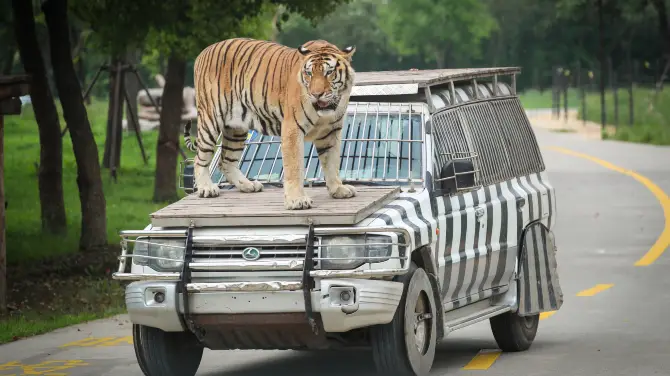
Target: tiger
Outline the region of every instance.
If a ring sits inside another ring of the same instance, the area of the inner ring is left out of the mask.
[[[262,191],[263,185],[258,181],[249,181],[237,166],[250,129],[264,135],[280,136],[284,171],[283,187],[285,209],[290,210],[310,209],[314,203],[304,190],[304,141],[313,142],[323,169],[327,191],[332,198],[341,199],[355,197],[355,187],[343,183],[339,176],[339,170],[342,127],[355,77],[352,61],[356,49],[355,44],[342,49],[324,40],[314,40],[306,42],[296,48],[286,46],[276,42],[246,38],[232,38],[215,43],[203,49],[194,61],[194,81],[198,124],[196,140],[191,140],[191,123],[187,122],[184,129],[184,142],[187,148],[196,154],[194,161],[195,184],[200,198],[217,197],[220,193],[218,185],[213,183],[208,172],[215,151],[218,137],[222,134],[219,167],[228,180],[240,191],[249,193]]]

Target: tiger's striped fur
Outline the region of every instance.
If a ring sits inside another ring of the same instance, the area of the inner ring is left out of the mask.
[[[210,180],[208,169],[214,154],[218,137],[222,134],[222,153],[219,167],[228,180],[242,192],[257,192],[263,189],[262,183],[249,181],[239,169],[238,164],[249,129],[262,134],[280,136],[284,170],[285,205],[287,209],[306,209],[312,207],[312,200],[305,193],[303,187],[304,141],[312,141],[316,147],[330,195],[335,198],[349,198],[356,194],[354,187],[343,184],[339,176],[341,129],[355,75],[350,61],[356,47],[339,48],[323,40],[310,41],[295,49],[272,42],[242,38],[221,41],[206,47],[195,60],[194,75],[198,120],[197,141],[192,142],[189,134],[190,123],[186,125],[184,135],[186,146],[197,153],[195,160],[195,182],[201,198],[219,196],[219,187]]]

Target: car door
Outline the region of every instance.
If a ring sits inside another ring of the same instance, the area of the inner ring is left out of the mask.
[[[514,239],[516,227],[509,224],[516,224],[516,196],[506,184],[511,174],[502,137],[496,133],[495,119],[488,103],[474,103],[439,113],[433,119],[433,128],[436,170],[435,174],[439,177],[440,167],[451,159],[470,160],[475,170],[476,182],[468,187],[463,187],[458,191],[436,197],[436,206],[441,237],[438,242],[440,278],[445,309],[453,309],[488,297],[494,294],[499,286],[507,284],[515,266],[516,252],[509,252],[508,240]]]

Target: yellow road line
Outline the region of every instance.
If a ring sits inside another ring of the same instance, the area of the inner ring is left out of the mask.
[[[546,319],[554,315],[557,311],[550,311],[546,312],[541,312],[540,315],[539,319],[542,320]]]
[[[593,296],[614,286],[614,284],[599,284],[589,289],[584,290],[578,293],[577,296],[582,297]]]
[[[501,350],[481,350],[462,370],[486,370],[491,367],[501,354]]]
[[[611,163],[595,157],[560,147],[550,147],[548,148],[562,153],[589,160],[602,166],[633,178],[645,186],[648,190],[652,192],[659,202],[663,210],[665,222],[664,229],[650,250],[633,265],[637,266],[648,266],[655,262],[664,252],[670,245],[670,197],[659,187],[649,179],[631,170],[625,169]]]

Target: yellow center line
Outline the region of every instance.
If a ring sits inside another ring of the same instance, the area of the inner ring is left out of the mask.
[[[663,210],[665,222],[664,228],[662,232],[648,252],[633,265],[637,266],[648,266],[655,262],[664,252],[670,245],[670,197],[659,187],[649,179],[631,170],[625,169],[611,163],[595,157],[560,147],[553,147],[547,147],[558,152],[589,160],[602,166],[609,169],[631,177],[639,182],[652,192],[659,202]]]
[[[577,294],[578,297],[582,297],[593,296],[614,286],[614,284],[599,284],[589,289],[587,289],[582,291]]]
[[[549,311],[547,312],[541,312],[539,318],[541,320],[547,319],[555,314],[558,311]]]
[[[486,370],[491,367],[501,354],[501,350],[481,350],[462,370]]]

